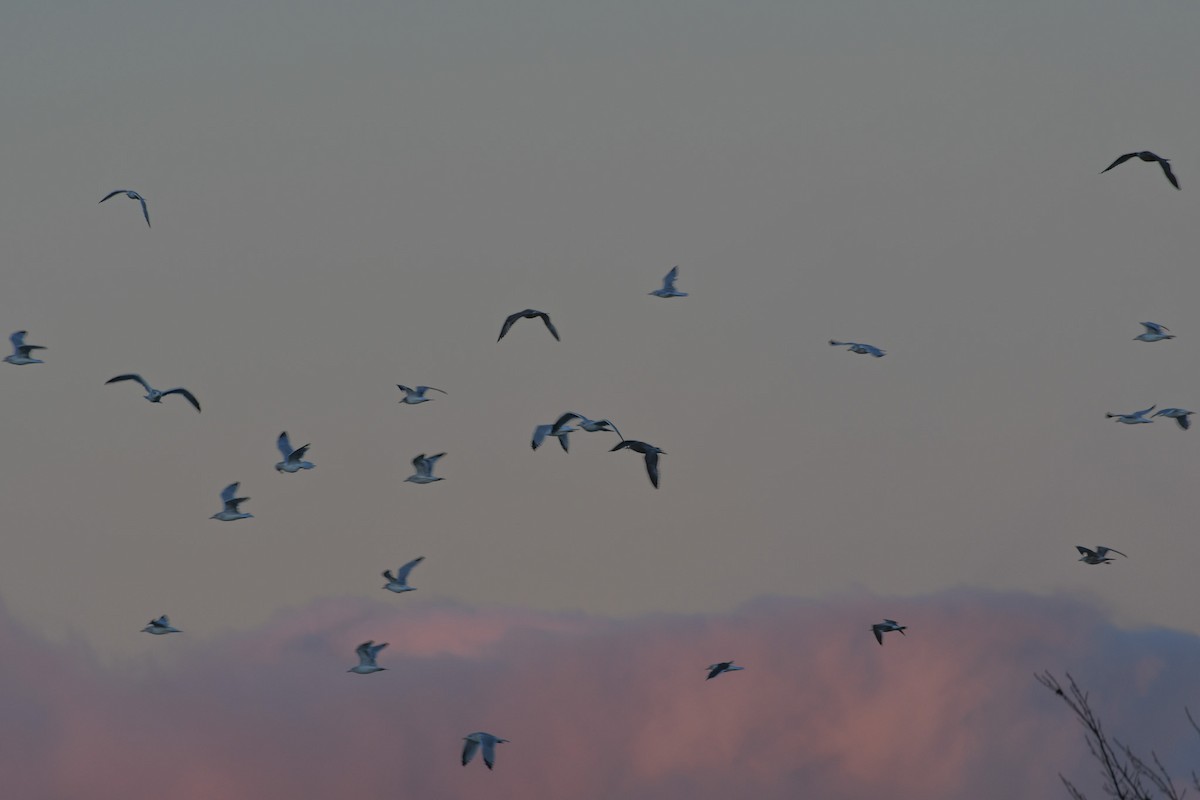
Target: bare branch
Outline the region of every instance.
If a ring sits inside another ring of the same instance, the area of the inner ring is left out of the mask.
[[[1090,707],[1088,694],[1082,691],[1070,673],[1066,673],[1067,683],[1066,687],[1049,671],[1034,677],[1043,685],[1060,697],[1085,729],[1085,740],[1090,754],[1100,765],[1103,792],[1117,800],[1182,800],[1186,790],[1176,787],[1168,771],[1155,752],[1151,750],[1149,761],[1137,755],[1131,747],[1106,734],[1099,718]],[[1060,774],[1060,778],[1072,800],[1087,800],[1085,795],[1067,779]],[[1200,737],[1200,726],[1185,707],[1188,721]],[[1200,778],[1192,771],[1192,785],[1200,792]]]

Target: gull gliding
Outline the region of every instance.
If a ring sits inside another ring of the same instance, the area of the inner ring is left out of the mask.
[[[161,403],[163,398],[172,394],[179,394],[189,401],[199,413],[201,409],[197,399],[190,391],[183,387],[179,387],[163,391],[158,390],[152,387],[138,374],[122,374],[107,380],[105,385],[123,381],[134,381],[140,384],[146,391],[145,399],[153,403]]]
[[[1176,189],[1180,189],[1179,184],[1171,168],[1169,159],[1163,158],[1149,151],[1140,151],[1136,152],[1127,153],[1119,157],[1111,164],[1103,170],[1101,174],[1108,171],[1132,158],[1136,157],[1145,162],[1158,162],[1168,180]]]
[[[147,204],[144,198],[138,192],[131,190],[120,189],[110,193],[103,198],[98,202],[102,203],[111,198],[117,195],[124,193],[128,198],[137,200],[140,202],[143,214],[149,228],[150,225]]]
[[[503,325],[497,341],[502,340],[515,322],[521,318],[530,319],[540,317],[543,321],[546,327],[557,341],[561,341],[556,328],[547,313],[533,309],[526,309],[526,310],[514,313],[507,317]]]

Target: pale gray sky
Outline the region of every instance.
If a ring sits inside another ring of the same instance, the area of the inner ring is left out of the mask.
[[[50,637],[80,636],[109,658],[142,653],[144,621],[163,612],[195,636],[259,624],[279,610],[329,596],[383,597],[379,572],[425,554],[405,603],[454,601],[613,615],[727,609],[759,595],[920,594],[958,585],[1096,597],[1123,621],[1200,629],[1194,618],[1194,481],[1200,431],[1114,424],[1103,415],[1158,404],[1200,408],[1194,241],[1200,161],[1195,155],[1198,6],[1179,2],[851,2],[834,4],[677,2],[171,3],[42,4],[20,0],[0,10],[2,324],[47,347],[44,367],[0,367],[5,412],[0,599]],[[576,435],[570,454],[527,446],[533,427],[569,409],[612,418],[625,434],[663,446],[662,490],[653,491],[636,454],[608,452],[613,436]],[[157,407],[105,379],[128,370],[198,394],[201,416],[176,397]],[[312,473],[277,476],[274,439],[282,429],[311,447]],[[1117,154],[1144,148],[1172,158],[1183,192],[1138,160],[1099,176]],[[220,488],[239,479],[254,520],[215,523]],[[551,312],[563,342],[529,320],[495,343],[504,316],[530,306]],[[445,450],[438,485],[404,485],[414,454]],[[1073,544],[1117,546],[1131,559],[1103,569],[1076,564]],[[400,407],[394,383],[433,384],[450,393],[420,407]],[[646,295],[675,263],[688,298],[666,301]],[[1180,338],[1152,346],[1132,341],[1144,319],[1166,323]],[[890,354],[879,361],[828,347],[830,337],[877,343]],[[95,202],[117,187],[145,194],[154,229],[126,198]]]

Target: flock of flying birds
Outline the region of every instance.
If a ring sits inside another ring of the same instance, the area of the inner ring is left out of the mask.
[[[574,411],[562,413],[553,423],[535,426],[530,444],[535,451],[550,437],[557,439],[562,449],[569,452],[569,434],[576,432],[611,432],[619,439],[609,452],[627,449],[641,455],[652,487],[659,488],[659,457],[667,452],[645,441],[625,438],[610,419],[592,419]],[[1159,416],[1173,419],[1183,431],[1189,429],[1191,410],[1174,407],[1158,409],[1156,405],[1126,414],[1106,413],[1106,417],[1127,425],[1150,424]],[[490,771],[494,765],[496,745],[509,741],[482,730],[465,735],[460,761],[465,767],[481,749],[483,762]],[[105,385],[133,381],[145,389],[145,400],[161,404],[166,397],[177,394],[200,412],[200,402],[188,388],[155,389],[138,373],[124,373],[107,380]],[[286,431],[279,434],[276,444],[283,459],[274,465],[278,472],[291,474],[315,468],[313,463],[304,459],[311,444],[294,448]],[[210,517],[226,523],[254,517],[239,508],[250,498],[237,496],[240,482],[233,482],[221,490],[222,509]],[[378,655],[389,643],[370,640],[356,647],[358,663],[346,671],[364,676],[386,670],[377,664]],[[13,352],[2,360],[13,365],[44,364],[32,352],[46,347],[25,342],[27,331],[21,329],[10,336]],[[411,571],[425,559],[419,556],[393,571],[389,568],[381,574],[388,582],[381,588],[399,594],[416,590],[408,582]],[[421,454],[412,459],[414,473],[404,480],[418,485],[444,480],[433,474],[437,461],[447,454]],[[503,340],[515,323],[523,319],[539,319],[557,342],[562,340],[548,313],[532,308],[510,314],[503,322],[497,341]],[[1180,186],[1168,160],[1147,150],[1123,154],[1101,173],[1132,159],[1159,164],[1169,182],[1178,190]],[[1128,557],[1114,548],[1099,545],[1094,549],[1076,545],[1081,562],[1092,565],[1113,563],[1110,553]],[[412,387],[396,384],[404,394],[400,404],[417,405],[433,400],[426,394],[431,391],[446,394],[445,390],[423,385]],[[647,294],[661,298],[688,297],[676,287],[680,269],[676,265],[662,278],[662,286]],[[1145,331],[1134,339],[1143,342],[1157,342],[1175,338],[1164,325],[1153,322],[1142,322]],[[875,345],[830,339],[829,345],[846,347],[849,352],[880,358],[887,353]],[[141,631],[157,636],[180,632],[165,614],[149,622]],[[898,632],[903,636],[907,627],[887,618],[869,628],[881,646],[885,632]],[[119,189],[100,199],[101,203],[121,194],[138,201],[148,227],[150,223],[147,201],[138,191]],[[729,660],[708,665],[706,680],[745,668]]]

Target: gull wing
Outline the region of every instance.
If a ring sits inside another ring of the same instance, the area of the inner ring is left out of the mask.
[[[610,452],[614,452],[620,449],[627,448],[631,448],[631,445],[634,440],[630,440],[622,439],[619,443],[610,449]]]
[[[15,352],[19,352],[24,345],[24,339],[27,333],[24,329],[13,333],[9,338]]]
[[[406,583],[408,576],[412,569],[424,560],[424,557],[418,557],[405,564],[397,570],[395,580],[401,583]],[[387,577],[387,573],[385,573],[385,577]]]
[[[178,387],[162,392],[162,396],[166,396],[172,394],[179,394],[188,400],[195,408],[199,412],[201,411],[200,404],[194,395],[188,390],[182,387]]]
[[[618,437],[622,442],[625,439],[612,421],[608,419],[604,419],[595,421],[597,425],[602,425],[607,424]]]
[[[428,475],[433,466],[426,459],[426,454],[422,453],[413,459],[411,463],[418,474]]]
[[[170,627],[169,617],[165,614],[150,622],[151,625],[158,627]]]
[[[1119,554],[1123,556],[1123,557],[1127,557],[1127,555],[1113,548],[1109,547],[1102,546],[1098,546],[1096,550],[1096,555],[1100,557],[1104,557],[1106,553],[1111,552]]]
[[[659,488],[658,452],[647,452],[645,455],[645,462],[648,475],[654,488]]]
[[[504,338],[515,322],[523,316],[524,312],[517,312],[507,317],[503,325],[497,341],[499,341]]]
[[[1090,549],[1082,546],[1077,545],[1076,548],[1079,553],[1084,556],[1091,557],[1098,556],[1098,554]]]
[[[277,447],[286,462],[293,452],[287,432],[285,431],[280,434],[277,440]]]
[[[463,766],[467,765],[473,758],[479,746],[479,741],[470,737],[464,738],[464,745],[461,757],[461,762]]]
[[[1169,160],[1161,158],[1158,159],[1166,177],[1177,190],[1181,188],[1170,166]]]
[[[1178,416],[1174,419],[1182,429],[1186,430],[1190,428],[1190,423],[1189,416],[1186,414]]]
[[[1138,411],[1134,412],[1131,416],[1135,417],[1139,417],[1143,416],[1156,408],[1156,404],[1148,408]]]
[[[541,317],[546,327],[557,341],[561,341],[559,334],[554,324],[552,323],[548,314],[544,312],[538,312],[537,315]]]
[[[706,680],[712,679],[723,672],[728,667],[730,662],[723,662],[711,665],[707,668],[710,670]]]
[[[223,489],[220,495],[223,502],[227,504],[234,500],[238,487],[240,486],[240,482],[236,482],[229,485]]]
[[[143,388],[149,393],[153,388],[138,374],[123,374],[114,377],[105,382],[106,385],[118,382],[131,380],[136,382],[143,386]]]
[[[562,448],[565,452],[569,452],[569,432],[565,433],[554,434],[559,441]]]
[[[882,626],[877,624],[872,626],[872,630],[877,641],[881,646],[883,643],[883,631]]]
[[[397,581],[393,575],[391,569],[386,569],[381,575],[390,582],[389,583]]]
[[[495,751],[496,739],[492,736],[485,736],[480,738],[482,739],[482,756],[485,764],[489,770],[493,769],[495,758]]]
[[[379,652],[388,646],[388,642],[384,642],[377,645],[369,646],[368,650],[370,654],[371,661],[374,662]]]
[[[307,450],[311,447],[311,443],[306,443],[306,444],[296,449],[291,455],[289,459],[295,462],[301,462],[306,454]]]
[[[127,194],[129,190],[119,189],[110,193],[100,200],[99,203],[102,203],[111,198],[119,194]]]
[[[679,267],[675,266],[664,276],[663,283],[663,290],[674,291],[675,289],[675,281],[677,280]]]
[[[584,422],[587,418],[574,412],[566,412],[559,417],[550,427],[550,431],[551,435],[555,435],[569,422],[573,419],[578,419]]]
[[[1130,153],[1127,153],[1119,157],[1106,168],[1102,170],[1102,174],[1138,155],[1135,151]]]
[[[430,386],[419,386],[415,388],[418,394],[423,394],[429,390],[437,391],[444,394],[449,394],[446,392],[438,388]]]
[[[1141,322],[1140,324],[1145,327],[1148,333],[1157,334],[1161,334],[1165,331],[1169,331],[1169,329],[1160,324],[1152,322]]]
[[[355,651],[361,666],[369,666],[374,664],[374,655],[372,652],[373,639],[359,645]]]
[[[134,192],[133,194],[140,203],[147,224],[150,228],[150,223],[147,204],[144,198],[138,193]]]

